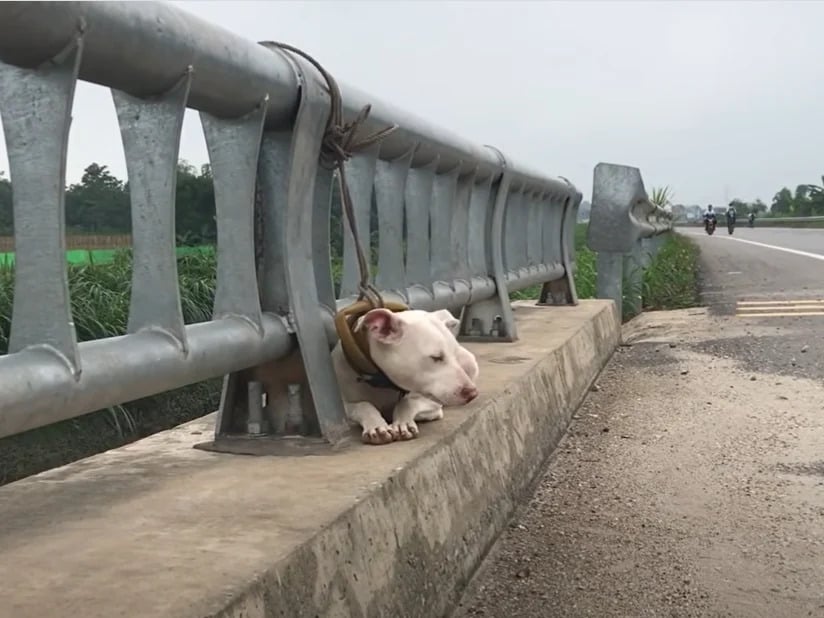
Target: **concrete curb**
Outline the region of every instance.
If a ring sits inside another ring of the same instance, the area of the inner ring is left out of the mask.
[[[430,618],[444,615],[460,594],[562,436],[572,414],[620,341],[620,321],[610,301],[584,301],[577,307],[539,308],[523,302],[515,305],[521,340],[514,344],[472,345],[481,365],[482,398],[464,410],[448,410],[444,421],[423,425],[419,440],[382,447],[356,446],[336,455],[270,458],[219,455],[189,448],[203,436],[189,437],[196,423],[0,489],[0,580],[10,592],[7,606],[16,618],[76,615],[194,618],[381,616]],[[62,553],[72,546],[82,548],[76,553]]]

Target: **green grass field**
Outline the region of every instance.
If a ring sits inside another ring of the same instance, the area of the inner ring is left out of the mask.
[[[118,252],[123,249],[94,250],[80,250],[70,250],[66,252],[67,262],[74,265],[91,264],[107,264],[113,262]],[[213,247],[204,246],[202,247],[177,247],[177,256],[181,256],[201,253],[205,253],[209,254],[214,252]],[[9,266],[14,264],[14,252],[0,252],[0,265]]]
[[[698,249],[696,244],[682,235],[674,234],[669,237],[644,274],[640,289],[633,290],[626,279],[624,283],[624,295],[642,296],[644,310],[661,310],[687,308],[698,304],[698,286],[697,275]],[[575,232],[575,244],[577,269],[575,273],[575,284],[580,299],[594,298],[596,294],[596,254],[586,246],[586,234],[587,224],[577,224]],[[530,300],[539,298],[541,286],[537,285],[514,293],[509,296],[514,300]],[[625,313],[624,319],[633,317],[630,313]]]

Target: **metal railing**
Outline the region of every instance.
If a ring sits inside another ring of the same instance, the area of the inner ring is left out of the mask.
[[[612,299],[623,316],[638,314],[642,308],[641,296],[643,273],[673,227],[671,210],[654,205],[649,199],[639,170],[633,167],[599,162],[594,171],[590,220],[587,230],[587,244],[596,254],[596,294],[598,298]]]
[[[9,353],[0,357],[0,437],[214,377],[225,376],[216,435],[249,436],[251,414],[263,414],[261,433],[319,435],[333,444],[348,432],[329,353],[335,339],[332,316],[351,301],[358,279],[352,236],[345,230],[341,298],[336,298],[330,264],[330,198],[333,174],[319,165],[319,150],[330,107],[326,86],[319,73],[299,56],[264,48],[167,4],[151,2],[8,2],[0,4],[0,104],[13,186],[16,278]],[[515,165],[495,148],[475,145],[342,84],[343,101],[349,119],[368,101],[373,106],[365,132],[396,123],[401,127],[376,147],[355,156],[346,164],[361,239],[369,238],[372,197],[379,210],[377,284],[388,296],[420,309],[448,308],[461,317],[461,336],[487,341],[509,341],[517,336],[508,293],[542,282],[542,303],[575,304],[573,238],[580,193],[569,182]],[[65,162],[75,84],[79,78],[111,89],[122,137],[131,195],[133,266],[128,332],[122,336],[77,343],[68,291],[64,210]],[[216,288],[212,321],[184,325],[178,285],[174,227],[175,177],[182,121],[187,107],[200,112],[214,183],[218,239]],[[263,398],[249,368],[271,363],[285,382]]]

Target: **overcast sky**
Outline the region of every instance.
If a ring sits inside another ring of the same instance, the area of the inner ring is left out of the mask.
[[[252,40],[277,39],[302,47],[323,63],[337,78],[476,142],[496,145],[514,160],[573,181],[589,200],[593,167],[600,161],[639,166],[647,186],[671,185],[677,203],[721,204],[733,198],[770,200],[780,187],[819,182],[824,171],[824,2],[665,1],[651,2],[494,2],[393,1],[339,2],[175,2],[181,7]],[[108,165],[118,177],[125,177],[125,165],[110,94],[102,88],[81,83],[77,90],[68,161],[68,182],[78,181],[84,167],[93,161]],[[180,156],[196,164],[207,162],[206,151],[196,114],[187,114]],[[0,150],[0,169],[8,169],[4,143]]]

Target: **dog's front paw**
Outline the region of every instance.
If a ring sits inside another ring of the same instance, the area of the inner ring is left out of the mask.
[[[388,444],[398,439],[399,435],[397,428],[385,424],[368,429],[364,428],[362,435],[363,442],[367,444],[378,445]]]
[[[397,434],[401,440],[408,440],[416,438],[419,434],[419,430],[415,422],[411,420],[407,421],[396,421],[390,426]]]

